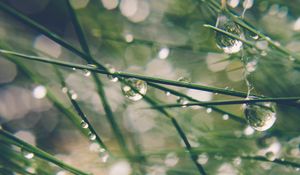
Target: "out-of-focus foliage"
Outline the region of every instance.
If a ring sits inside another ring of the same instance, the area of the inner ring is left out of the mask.
[[[244,44],[239,53],[227,54],[216,45],[216,32],[202,25],[216,25],[217,19],[221,14],[213,10],[210,1],[221,3],[215,0],[70,0],[82,28],[93,57],[104,65],[108,64],[117,70],[166,79],[177,80],[181,77],[187,77],[191,82],[203,85],[235,90],[247,93],[249,87],[246,82],[251,83],[251,93],[271,97],[300,97],[300,61],[279,51],[262,38],[256,38],[255,34],[241,27],[245,39],[255,43],[258,50]],[[67,109],[74,110],[52,65],[28,60],[18,60],[43,81],[39,83],[35,82],[14,62],[0,55],[0,125],[17,137],[53,155],[57,158],[81,170],[99,175],[114,175],[145,174],[149,175],[198,174],[197,170],[184,148],[183,142],[169,120],[157,110],[149,108],[149,104],[142,100],[134,102],[127,99],[122,92],[120,82],[109,81],[113,78],[100,75],[108,102],[132,155],[136,161],[129,161],[124,155],[115,135],[107,120],[105,110],[92,77],[88,72],[56,66],[60,70],[69,89],[73,91],[72,98],[76,100],[93,127],[114,156],[103,162],[103,156],[98,153],[99,145],[81,135],[79,131],[46,95],[50,90]],[[264,156],[287,160],[300,164],[300,129],[299,106],[282,105],[278,104],[276,115],[277,120],[272,128],[262,132],[254,130],[246,124],[235,121],[226,113],[220,113],[210,108],[198,107],[175,108],[167,109],[177,120],[187,136],[198,157],[198,163],[202,164],[208,174],[273,174],[299,174],[299,168],[253,159],[246,159],[247,156]],[[277,0],[264,1],[256,0],[251,7],[245,11],[244,18],[257,30],[267,35],[283,47],[296,54],[300,54],[300,1],[296,0],[291,1]],[[57,59],[74,63],[87,64],[83,59],[3,11],[0,11],[0,47],[13,51]],[[18,1],[14,0],[1,0],[1,2],[21,12],[81,50],[65,1],[37,0]],[[25,160],[21,149],[4,144],[0,141],[0,173],[8,174],[29,172],[39,174],[50,174],[63,175],[68,173],[44,160],[35,157]],[[171,88],[201,101],[237,99],[237,98],[209,92],[169,86]],[[163,104],[180,102],[184,99],[152,87],[148,86],[147,95]],[[227,0],[227,7],[238,15],[242,15],[247,0]],[[227,105],[220,108],[244,119],[243,105]],[[245,78],[245,70],[250,73]]]

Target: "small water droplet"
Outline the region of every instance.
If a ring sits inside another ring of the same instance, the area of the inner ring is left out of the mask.
[[[229,115],[227,114],[225,114],[222,116],[223,120],[228,120],[229,119]]]
[[[97,65],[93,64],[87,64],[87,66],[93,68],[97,68]]]
[[[300,168],[296,167],[298,168],[295,168],[296,171],[300,171]]]
[[[250,126],[256,130],[260,131],[264,131],[272,127],[276,120],[276,114],[275,103],[265,102],[264,103],[248,104],[247,104],[245,109],[244,111],[245,117]]]
[[[90,140],[92,141],[96,139],[96,135],[91,132],[90,131],[88,135]]]
[[[265,155],[266,157],[269,161],[274,161],[276,158],[275,154],[273,152],[269,151],[268,153],[267,151]]]
[[[29,152],[23,149],[21,150],[24,157],[28,159],[32,159],[34,157],[34,153]]]
[[[81,122],[81,127],[85,129],[88,128],[88,123],[86,123],[83,119]]]
[[[203,154],[198,155],[197,162],[198,163],[202,165],[205,165],[208,161],[209,158],[207,154],[205,153],[201,153]]]
[[[180,77],[176,80],[178,81],[186,83],[190,83],[192,81],[187,77]]]
[[[75,100],[79,97],[78,96],[76,93],[73,93],[71,96],[72,99]]]
[[[216,36],[216,40],[217,46],[222,49],[223,49],[224,52],[229,54],[236,53],[240,51],[243,45],[243,44],[241,41],[231,37],[227,36],[227,35],[220,32],[217,32]],[[225,16],[223,15],[222,15],[218,17],[218,25],[217,27],[221,29],[234,35],[236,35],[242,38],[244,37],[243,33],[239,26]]]
[[[68,89],[67,87],[62,87],[62,91],[63,93],[67,93]]]
[[[166,59],[168,57],[170,50],[169,52],[169,48],[165,47],[163,47],[163,49],[162,47],[158,53],[158,57],[161,59]]]
[[[186,104],[188,104],[188,100],[184,99],[186,98],[181,97],[177,97],[177,100],[176,100],[178,104],[184,105],[182,106],[183,108],[187,107]]]
[[[166,96],[170,96],[172,94],[168,91],[165,92]]]
[[[108,72],[113,74],[114,73],[116,72],[116,69],[112,66],[110,64],[106,64],[105,67],[106,67]],[[107,75],[108,79],[113,82],[117,82],[118,81],[118,77],[111,75]]]
[[[252,38],[255,40],[259,39],[259,36],[258,35],[254,35]]]
[[[83,72],[84,76],[89,77],[91,75],[91,71],[90,71],[86,69],[84,69]]]
[[[206,111],[208,114],[212,112],[212,108],[207,108]]]
[[[126,82],[121,84],[121,88],[124,95],[129,99],[133,101],[137,101],[143,98],[142,94],[143,95],[145,95],[147,91],[147,83],[145,81],[134,78],[130,78],[123,80]],[[135,90],[134,91],[131,87],[135,88]],[[136,92],[137,91],[139,92]]]
[[[125,41],[129,43],[133,42],[134,38],[135,37],[131,34],[125,34]]]
[[[77,69],[74,67],[71,69],[75,71]]]

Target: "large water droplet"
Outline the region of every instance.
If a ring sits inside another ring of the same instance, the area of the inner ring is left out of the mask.
[[[244,111],[245,117],[250,126],[256,130],[260,131],[264,131],[272,127],[276,120],[276,114],[275,103],[265,102],[263,103],[249,104],[247,104]]]
[[[216,42],[218,47],[222,49],[223,49],[224,52],[229,54],[236,53],[240,51],[243,45],[243,43],[239,40],[238,40],[220,32],[217,32],[216,37]],[[224,17],[223,15],[218,18],[218,22],[217,27],[225,31],[238,36],[241,38],[244,38],[243,33],[239,26],[225,16]]]
[[[142,99],[143,96],[141,95],[145,95],[147,91],[147,83],[145,81],[134,78],[130,78],[125,80],[125,83],[121,83],[123,84],[121,86],[123,94],[128,98],[133,101],[137,101],[141,99]],[[134,87],[135,89],[135,90],[133,89]],[[137,91],[139,92],[136,92]]]

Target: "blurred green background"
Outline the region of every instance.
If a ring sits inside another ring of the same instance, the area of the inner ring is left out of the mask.
[[[253,88],[252,93],[272,97],[300,97],[300,80],[299,61],[289,57],[268,46],[266,40],[254,39],[251,32],[243,30],[246,39],[255,42],[257,46],[263,48],[261,53],[246,45],[236,54],[225,54],[216,44],[216,32],[202,25],[207,24],[215,25],[219,14],[210,8],[209,1],[202,0],[70,0],[82,27],[93,57],[103,64],[110,64],[117,70],[167,79],[176,80],[181,77],[187,77],[192,83],[247,92],[247,87],[244,74],[245,68],[252,71],[247,77]],[[74,109],[64,93],[52,65],[28,60],[22,60],[23,64],[44,80],[42,84],[34,83],[12,62],[0,55],[0,124],[16,136],[54,155],[58,158],[82,170],[99,175],[117,175],[140,174],[135,171],[136,166],[142,166],[148,175],[198,174],[197,170],[185,151],[183,143],[169,120],[155,109],[144,109],[150,106],[142,100],[135,102],[130,101],[122,94],[119,82],[112,82],[104,75],[100,76],[103,82],[104,89],[117,121],[132,153],[138,155],[137,146],[148,161],[134,165],[123,157],[115,137],[106,118],[102,104],[91,76],[85,76],[84,72],[60,67],[67,84],[77,95],[77,101],[91,123],[111,151],[116,154],[117,158],[102,162],[95,150],[96,145],[80,134],[70,121],[46,97],[46,85],[67,108]],[[198,162],[203,165],[208,174],[232,175],[245,174],[299,174],[299,168],[255,160],[244,159],[240,156],[255,155],[265,156],[266,152],[273,152],[276,157],[295,162],[300,163],[300,129],[299,106],[277,105],[277,120],[272,128],[264,132],[255,131],[246,124],[237,122],[213,110],[199,107],[173,108],[168,111],[176,118],[186,134],[193,148],[199,151]],[[294,53],[300,54],[300,1],[272,0],[268,1],[256,0],[246,12],[244,18],[254,27]],[[86,64],[83,60],[63,47],[2,11],[0,11],[0,46],[6,45],[14,51],[48,57],[75,63]],[[59,0],[0,0],[4,3],[34,20],[73,45],[80,48],[65,1]],[[202,101],[237,99],[229,96],[170,86],[172,88]],[[162,104],[176,103],[177,97],[148,86],[147,94]],[[227,0],[227,6],[239,15],[243,13],[245,5],[243,0]],[[242,105],[220,106],[224,110],[244,118]],[[45,165],[45,169],[50,174],[63,175],[68,173],[56,167]],[[31,164],[24,167],[36,174],[36,160],[32,160]]]

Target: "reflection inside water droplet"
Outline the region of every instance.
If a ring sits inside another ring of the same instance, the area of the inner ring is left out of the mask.
[[[133,78],[129,78],[124,80],[124,83],[121,84],[121,88],[124,95],[129,99],[133,101],[137,101],[143,98],[142,94],[143,95],[145,95],[147,91],[147,83],[145,81]]]
[[[245,117],[250,126],[256,130],[260,131],[264,131],[272,127],[276,120],[276,113],[275,104],[270,102],[263,102],[265,103],[247,104],[244,111]]]
[[[240,51],[243,45],[242,41],[238,40],[220,32],[217,32],[216,35],[216,42],[218,47],[222,49],[223,49],[224,52],[229,54],[236,53]],[[231,20],[226,17],[227,16],[221,15],[223,16],[218,17],[218,22],[217,27],[223,30],[239,37],[242,38],[244,37],[243,33],[239,26],[236,24]]]

